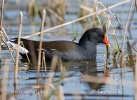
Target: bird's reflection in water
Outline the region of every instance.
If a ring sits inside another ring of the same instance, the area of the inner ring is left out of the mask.
[[[104,66],[102,66],[103,68],[99,68],[97,65],[96,61],[82,61],[80,62],[69,62],[63,63],[67,70],[71,71],[80,72],[81,82],[83,82],[87,84],[88,84],[89,88],[90,86],[90,90],[89,92],[92,90],[98,91],[98,89],[99,89],[103,88],[101,87],[104,86],[107,80],[109,75],[104,75],[104,70]]]
[[[72,73],[74,74],[69,76],[71,77],[75,76],[76,74],[76,73],[80,73],[81,74],[77,74],[78,76],[79,77],[81,78],[81,82],[85,83],[89,86],[87,87],[90,87],[89,91],[87,91],[87,93],[93,90],[97,91],[101,89],[105,84],[107,80],[107,77],[109,77],[104,75],[104,66],[102,66],[103,68],[99,68],[97,65],[96,61],[81,61],[75,62],[77,61],[73,62],[74,61],[68,62],[63,62],[59,60],[57,62],[57,67],[55,71],[58,72],[60,71],[60,65],[61,65],[65,68],[66,72],[74,72]],[[47,65],[47,72],[49,72],[50,68],[51,62],[47,62],[46,65],[47,63],[46,67]],[[33,65],[28,69],[32,70],[33,69],[35,70],[33,66]],[[22,61],[24,62],[23,58]],[[57,77],[56,74],[55,76]]]

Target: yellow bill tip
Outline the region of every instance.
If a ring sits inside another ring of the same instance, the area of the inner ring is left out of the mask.
[[[107,44],[105,45],[109,48],[111,48],[111,45],[109,44]]]

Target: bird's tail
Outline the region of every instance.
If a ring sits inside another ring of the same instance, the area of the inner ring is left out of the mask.
[[[17,50],[18,44],[16,43],[16,39],[12,40],[5,41],[7,42],[5,43],[14,49]],[[19,47],[19,53],[24,54],[30,53],[29,52],[26,48],[21,46],[20,44]],[[0,44],[2,45],[6,44],[4,43]]]

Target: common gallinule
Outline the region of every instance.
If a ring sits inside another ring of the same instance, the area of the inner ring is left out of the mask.
[[[90,60],[95,60],[96,56],[96,52],[97,52],[96,48],[98,43],[103,43],[107,45],[107,46],[111,46],[110,45],[107,39],[104,31],[98,28],[92,28],[90,29],[89,29],[83,34],[78,43],[77,43],[70,41],[54,41],[48,42],[43,41],[42,44],[42,49],[45,53],[46,58],[48,59],[52,59],[53,56],[56,55],[60,57],[63,61],[73,61]],[[27,50],[24,52],[21,51],[20,53],[22,57],[24,57],[26,56],[25,52],[26,54],[27,52],[29,57],[33,57],[33,55],[35,52],[37,56],[38,52],[39,44],[39,41],[35,41],[26,39],[21,39],[22,43],[23,41],[24,46]],[[14,39],[14,43],[17,43],[17,39]]]

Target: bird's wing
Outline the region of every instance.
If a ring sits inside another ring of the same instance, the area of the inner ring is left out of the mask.
[[[53,41],[49,42],[43,42],[42,47],[43,49],[47,48],[52,50],[53,51],[66,52],[71,51],[75,51],[77,49],[78,45],[76,43],[69,41]]]

